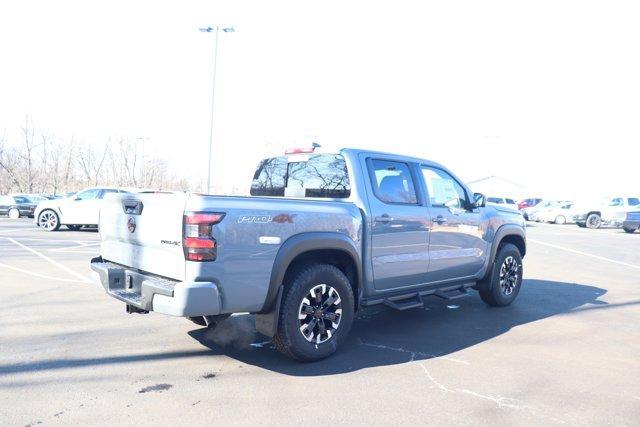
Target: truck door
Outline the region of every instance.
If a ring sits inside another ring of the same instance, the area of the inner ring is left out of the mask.
[[[373,194],[369,191],[370,225],[371,232],[370,249],[375,290],[386,290],[414,286],[425,282],[429,263],[428,252],[428,218],[426,206],[420,204],[417,193],[416,176],[409,163],[389,158],[366,158],[366,167],[368,174],[368,184]]]
[[[462,186],[453,176],[443,169],[422,164],[421,169],[431,223],[429,251],[430,265],[429,263],[428,282],[434,282],[472,276],[479,272],[483,267],[488,245],[483,238],[483,230],[480,226],[481,216],[479,209],[467,210],[468,205],[466,192]]]

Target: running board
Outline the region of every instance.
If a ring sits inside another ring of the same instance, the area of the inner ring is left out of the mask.
[[[390,299],[385,299],[383,304],[393,309],[402,311],[403,310],[422,307],[425,306],[420,295],[417,294],[412,297],[394,300]]]
[[[446,300],[452,300],[461,298],[465,297],[469,295],[468,289],[464,287],[447,291],[437,290],[433,295]]]

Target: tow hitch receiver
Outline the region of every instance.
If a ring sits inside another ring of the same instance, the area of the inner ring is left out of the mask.
[[[132,305],[128,304],[126,306],[126,312],[130,314],[135,313],[143,314],[147,314],[150,312],[149,311],[141,309]]]

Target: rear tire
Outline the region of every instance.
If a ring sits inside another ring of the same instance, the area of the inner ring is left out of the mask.
[[[39,214],[38,219],[38,224],[43,230],[48,231],[56,231],[60,228],[60,223],[59,218],[56,212],[50,209],[46,209]]]
[[[272,341],[277,350],[289,358],[299,361],[307,362],[320,360],[333,354],[349,333],[354,315],[354,298],[350,282],[341,270],[331,265],[323,264],[312,264],[305,268],[300,269],[290,282],[286,283],[278,321],[278,330]]]
[[[577,226],[581,228],[585,228],[586,226],[586,224],[584,223],[576,223]]]
[[[481,298],[486,304],[496,307],[508,306],[516,299],[521,287],[523,274],[522,257],[517,247],[512,244],[504,244],[499,248],[491,271],[487,277],[480,282],[477,287]]]
[[[586,223],[586,227],[592,229],[599,229],[602,223],[601,217],[599,214],[593,213],[587,217]]]
[[[560,215],[556,217],[554,223],[557,224],[562,225],[566,223],[566,218],[562,215]]]
[[[76,231],[80,230],[82,226],[80,225],[66,225],[67,228],[71,231]]]
[[[636,230],[637,229],[624,227],[623,226],[623,230],[627,233],[634,233]]]
[[[20,217],[20,213],[18,209],[13,208],[9,210],[8,215],[10,219],[19,219]]]

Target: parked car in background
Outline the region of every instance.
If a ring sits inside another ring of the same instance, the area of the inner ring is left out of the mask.
[[[517,204],[514,200],[510,198],[500,197],[487,197],[486,201],[487,203],[500,205],[512,208],[516,210],[518,210],[518,208]]]
[[[0,215],[6,215],[10,218],[15,219],[22,217],[33,217],[35,209],[37,204],[32,201],[27,197],[18,195],[7,195],[5,196],[0,196]]]
[[[522,210],[526,208],[530,208],[535,206],[541,202],[544,201],[540,198],[529,198],[519,201],[517,204],[519,210]]]
[[[557,205],[542,209],[534,214],[537,220],[541,222],[546,222],[550,223],[559,224],[573,223],[573,218],[574,214],[573,207],[573,202],[565,202],[557,204]]]
[[[535,221],[539,222],[540,220],[538,214],[546,209],[552,208],[558,205],[565,203],[569,203],[568,201],[550,200],[545,200],[532,207],[523,209],[522,213],[525,219],[529,221]]]
[[[129,192],[118,188],[108,187],[97,187],[83,190],[70,197],[43,201],[39,203],[35,211],[35,224],[46,231],[55,231],[59,229],[61,225],[65,225],[69,230],[78,230],[84,226],[98,226],[99,212],[102,200],[107,193],[127,193]]]
[[[623,230],[628,233],[633,233],[640,228],[640,209],[637,210],[626,212],[625,218],[622,224]]]
[[[616,227],[621,227],[626,217],[626,213],[640,208],[640,197],[629,197],[617,196],[603,199],[601,202],[592,204],[583,204],[576,207],[576,212],[573,218],[576,224],[580,227],[592,228],[596,229],[604,225],[608,225]]]

